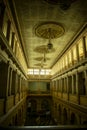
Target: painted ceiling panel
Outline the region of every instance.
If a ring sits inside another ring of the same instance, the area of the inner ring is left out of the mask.
[[[47,0],[14,0],[14,5],[20,26],[21,36],[23,39],[23,43],[25,47],[27,59],[28,59],[29,68],[36,68],[36,65],[34,65],[42,62],[40,61],[35,60],[35,58],[42,57],[44,57],[44,53],[39,53],[34,51],[35,49],[36,48],[45,45],[43,46],[47,46],[49,39],[46,39],[42,37],[38,37],[35,33],[35,28],[40,24],[46,22],[57,22],[61,24],[65,31],[63,35],[61,37],[57,38],[51,39],[51,43],[53,44],[53,49],[54,47],[55,51],[51,53],[46,53],[45,56],[50,58],[50,60],[46,60],[46,64],[48,65],[44,66],[44,68],[51,68],[54,64],[56,60],[64,49],[65,47],[72,39],[77,33],[82,26],[83,26],[86,21],[87,23],[87,1],[85,0],[70,0],[75,2],[72,2],[70,7],[69,8],[64,10],[65,9],[60,8],[60,4],[59,3],[61,0],[59,0],[57,4],[49,4],[52,2],[47,2]],[[62,0],[64,2],[67,0]],[[52,0],[48,0],[50,1]]]

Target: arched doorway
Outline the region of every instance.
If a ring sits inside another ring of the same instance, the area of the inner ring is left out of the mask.
[[[75,125],[73,124],[77,124],[77,120],[75,115],[76,114],[72,113],[71,114],[70,124]]]
[[[19,125],[18,124],[18,115],[16,113],[15,118],[15,126]]]
[[[67,111],[64,107],[63,112],[63,124],[66,125],[67,123]]]
[[[27,99],[27,109],[26,118],[25,125],[32,125],[32,126],[36,125],[37,111],[37,101],[34,99],[29,99],[31,100]]]
[[[32,111],[32,113],[37,111],[37,101],[32,99],[28,102],[28,110],[31,114]]]
[[[43,111],[47,111],[50,110],[50,105],[48,101],[49,100],[43,99],[45,100],[42,100],[41,104],[41,108]]]
[[[61,107],[59,103],[58,110],[58,124],[61,124]]]
[[[50,105],[48,100],[44,99],[43,99],[41,103],[41,117],[44,117],[45,120],[46,116],[48,118],[50,118],[51,114]]]
[[[83,121],[83,125],[87,125],[87,121]]]

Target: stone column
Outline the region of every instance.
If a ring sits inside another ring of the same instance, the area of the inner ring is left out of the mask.
[[[72,94],[74,94],[74,76],[72,74]]]
[[[57,123],[59,126],[60,118],[59,109],[59,105],[57,105]]]
[[[87,71],[85,69],[84,73],[85,77],[85,93],[87,96]]]
[[[63,111],[63,107],[62,105],[61,116],[60,114],[61,118],[61,125],[63,125],[63,117],[64,119]]]
[[[21,100],[21,74],[19,77],[19,100]]]
[[[69,57],[67,53],[67,68],[69,68]]]
[[[22,76],[21,83],[21,87],[22,97],[23,99],[23,94],[24,84],[24,80]]]
[[[16,99],[17,89],[17,85],[16,87],[17,83],[16,85],[17,81],[17,69],[15,72],[15,79],[14,84],[15,82],[14,87],[14,106],[16,103]]]
[[[70,109],[68,107],[67,116],[67,124],[71,125],[70,124]]]
[[[61,92],[61,79],[59,79],[59,92]]]
[[[11,43],[12,50],[13,50],[14,44],[15,34],[16,33],[12,32],[12,36]]]
[[[7,22],[7,32],[6,37],[9,43],[10,33],[11,27],[11,23],[9,19]]]
[[[9,75],[10,73],[9,78],[9,87],[8,85],[9,91],[8,89],[9,93],[8,91],[9,96],[11,96],[11,91],[12,87],[11,89],[12,85],[12,68],[10,66],[10,70]]]
[[[83,38],[83,55],[85,59],[87,57],[86,50],[86,44],[85,35]]]
[[[57,79],[56,81],[56,94],[58,89],[57,83]]]
[[[78,48],[78,44],[76,44],[76,52],[77,58],[77,62],[79,62],[79,53]]]
[[[57,95],[58,97],[59,87],[59,80],[57,78]]]
[[[15,44],[14,48],[15,46],[14,51],[16,57],[17,54],[17,43],[18,45],[17,41],[16,39],[14,44]]]
[[[74,60],[73,55],[73,50],[71,50],[71,58],[72,66],[74,63],[74,61],[73,58]]]
[[[69,77],[67,75],[67,98],[69,101]]]
[[[78,100],[78,104],[80,104],[80,100],[79,87],[79,76],[77,71],[76,74],[76,92]]]
[[[58,87],[57,78],[56,81],[56,93],[58,91]]]
[[[63,79],[61,77],[61,99],[63,96]]]
[[[63,93],[65,93],[65,85],[66,87],[65,80],[65,76],[63,79],[64,84],[63,82]]]
[[[50,91],[51,95],[53,91],[53,83],[54,82],[50,81]]]
[[[65,94],[67,91],[67,78],[65,76],[65,83],[64,81],[65,90]]]
[[[9,61],[6,65],[4,62],[3,67],[3,72],[4,70],[3,75],[4,75],[3,80],[3,87],[4,85],[3,91],[4,91],[3,95],[5,100],[4,105],[4,113],[8,112],[7,111],[7,106],[8,94],[9,82],[10,74],[9,76],[10,70]]]
[[[1,62],[0,65],[0,98],[7,98],[8,96],[8,86],[9,72],[9,63],[7,63]]]

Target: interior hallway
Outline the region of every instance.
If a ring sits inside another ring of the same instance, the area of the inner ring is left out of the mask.
[[[87,0],[62,0],[62,7],[60,1],[55,0],[56,3],[57,4],[53,3],[54,0],[0,0],[0,126],[4,127],[15,126],[40,126],[57,126],[61,125],[61,127],[70,125],[71,127],[74,126],[80,127],[87,126],[87,13]]]

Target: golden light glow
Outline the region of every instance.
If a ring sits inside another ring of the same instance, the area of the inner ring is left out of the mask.
[[[49,69],[28,69],[28,70],[27,74],[30,75],[50,75],[51,74],[51,70]]]

